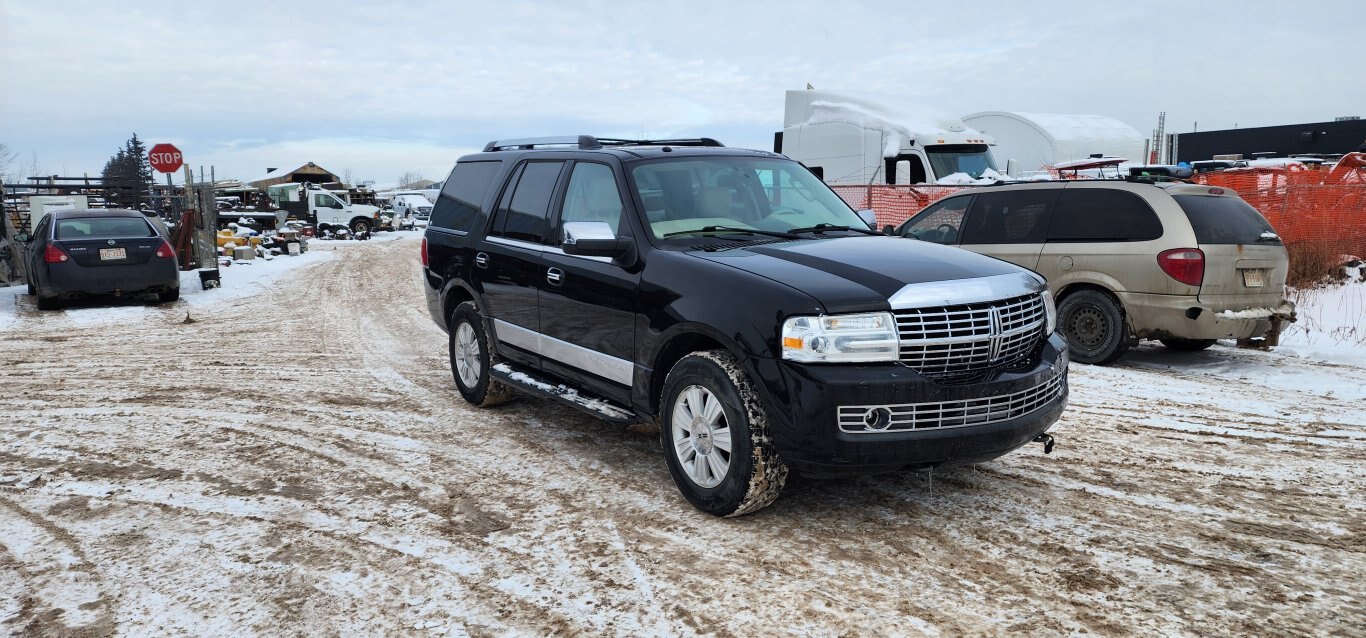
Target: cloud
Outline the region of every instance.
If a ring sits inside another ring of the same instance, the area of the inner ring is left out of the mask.
[[[1366,18],[1366,2],[1326,2],[1307,9],[1274,2],[1208,3],[1153,2],[1140,6],[1037,2],[938,3],[672,0],[647,2],[536,2],[397,4],[337,1],[321,12],[304,4],[239,1],[231,9],[173,2],[44,4],[0,2],[0,138],[25,155],[34,150],[45,163],[95,172],[133,130],[149,141],[183,140],[185,153],[245,178],[282,161],[267,154],[299,152],[327,168],[344,163],[378,174],[448,167],[458,153],[495,138],[553,134],[711,134],[730,142],[767,147],[782,119],[783,90],[806,86],[897,94],[953,114],[989,110],[1100,114],[1115,117],[1146,133],[1166,110],[1170,130],[1219,128],[1322,120],[1361,112],[1366,85],[1302,43],[1355,41]]]

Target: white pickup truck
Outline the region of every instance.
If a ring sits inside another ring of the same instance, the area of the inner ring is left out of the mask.
[[[396,220],[400,220],[402,224],[396,223],[396,226],[407,225],[410,221],[412,226],[419,228],[425,228],[428,224],[433,205],[423,194],[396,194],[392,200],[393,211]]]
[[[268,193],[276,205],[300,219],[306,219],[311,222],[321,231],[345,228],[355,235],[366,234],[380,226],[379,208],[371,205],[353,204],[347,200],[345,192],[324,189],[314,184],[292,183],[267,187]]]

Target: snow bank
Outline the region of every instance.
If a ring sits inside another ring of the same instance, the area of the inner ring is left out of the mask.
[[[988,185],[996,183],[998,181],[1016,181],[989,168],[984,170],[980,178],[974,178],[969,174],[960,172],[951,174],[940,179],[935,183],[943,185]]]
[[[1294,291],[1290,295],[1297,305],[1298,320],[1284,329],[1278,350],[1298,357],[1354,365],[1366,365],[1366,281],[1358,280],[1323,288]]]

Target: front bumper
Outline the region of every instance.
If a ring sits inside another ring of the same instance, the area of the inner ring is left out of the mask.
[[[991,381],[961,385],[940,385],[903,366],[804,365],[785,361],[766,362],[781,381],[767,386],[773,399],[769,404],[770,430],[781,458],[794,469],[808,475],[843,475],[958,465],[990,460],[1026,444],[1055,424],[1068,400],[1066,344],[1057,334],[1049,337],[1027,368],[1001,372]],[[891,422],[872,419],[875,428],[864,428],[865,416],[884,409]]]
[[[1117,293],[1125,309],[1135,336],[1141,339],[1181,338],[1186,339],[1245,339],[1262,337],[1273,328],[1274,323],[1296,321],[1294,302],[1283,299],[1274,307],[1262,308],[1250,307],[1246,304],[1217,304],[1203,303],[1190,296],[1129,293]]]

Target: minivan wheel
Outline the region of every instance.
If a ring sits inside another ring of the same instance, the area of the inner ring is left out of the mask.
[[[477,305],[473,302],[465,302],[458,305],[452,313],[450,323],[449,353],[451,368],[458,391],[467,402],[480,407],[488,407],[505,402],[512,396],[513,388],[490,378],[490,368],[502,362],[502,358],[491,352]]]
[[[1185,352],[1193,352],[1205,350],[1216,343],[1216,339],[1198,339],[1168,338],[1159,340],[1166,347],[1173,350]]]
[[[1107,364],[1119,358],[1128,347],[1124,315],[1116,301],[1107,294],[1094,290],[1081,290],[1066,296],[1058,306],[1058,324],[1067,340],[1072,359],[1078,362],[1090,364]]]
[[[732,355],[722,349],[692,353],[674,365],[666,378],[661,399],[661,443],[670,473],[685,498],[698,509],[717,516],[738,516],[759,510],[775,501],[785,484],[788,471],[774,449],[769,435],[767,414],[753,385]]]

